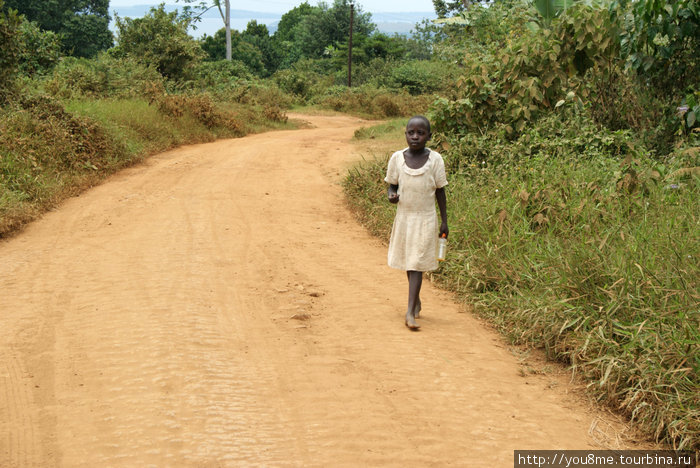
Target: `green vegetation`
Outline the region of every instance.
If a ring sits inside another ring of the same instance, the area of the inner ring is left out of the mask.
[[[10,233],[67,197],[75,194],[119,169],[142,159],[146,156],[181,144],[211,141],[217,138],[241,136],[246,133],[277,125],[270,119],[287,120],[283,115],[271,116],[255,107],[231,103],[224,105],[216,103],[206,95],[179,95],[155,94],[149,97],[131,98],[102,97],[98,98],[73,97],[62,102],[42,93],[25,96],[14,105],[5,107],[0,113],[0,235]]]
[[[193,69],[203,55],[203,51],[199,45],[187,32],[190,22],[188,18],[179,16],[176,10],[168,14],[163,3],[157,8],[152,8],[150,14],[142,18],[133,19],[127,18],[123,19],[116,17],[116,23],[119,33],[119,43],[111,52],[116,57],[134,57],[144,64],[155,64],[155,68],[165,77],[172,80],[181,80],[191,77]]]
[[[25,17],[27,21],[35,23],[41,30],[53,32],[59,40],[62,50],[68,54],[80,57],[93,57],[98,53],[112,46],[113,39],[108,27],[109,21],[109,0],[64,0],[60,1],[32,0],[4,0],[4,5],[0,1],[0,11],[7,12],[13,9]]]
[[[463,63],[463,74],[453,87],[442,88],[430,111],[435,131],[433,145],[444,155],[449,175],[450,255],[433,278],[474,305],[476,311],[494,323],[513,343],[544,349],[550,357],[568,363],[598,399],[624,412],[651,435],[677,448],[697,449],[700,443],[700,228],[699,131],[695,113],[699,86],[696,59],[688,50],[697,38],[698,12],[696,4],[685,2],[656,16],[647,14],[660,3],[649,1],[629,5],[614,3],[605,8],[576,4],[545,19],[534,8],[518,2],[497,2],[486,8],[475,6],[460,13],[435,46],[436,53]],[[388,155],[382,155],[351,170],[344,184],[347,195],[362,221],[377,235],[388,239],[393,215],[383,181]],[[655,46],[633,46],[615,38],[640,38],[657,37]],[[376,137],[381,128],[358,133],[357,138]],[[653,18],[669,22],[660,30],[649,25]],[[635,18],[634,26],[618,21],[628,14]],[[669,41],[659,39],[653,31],[663,34],[667,26]],[[401,130],[391,130],[401,144]]]

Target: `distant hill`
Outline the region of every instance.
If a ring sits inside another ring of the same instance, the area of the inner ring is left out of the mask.
[[[437,17],[434,12],[383,12],[371,13],[372,19],[380,32],[391,35],[396,34],[408,35],[416,24],[426,18],[433,19]],[[249,21],[255,20],[260,24],[264,24],[268,27],[270,34],[274,33],[283,14],[244,10],[231,10],[231,28],[241,31],[245,29]],[[217,10],[213,9],[205,13],[200,22],[196,23],[196,30],[190,32],[195,37],[200,37],[206,34],[210,36],[223,27],[223,23]],[[128,7],[115,7],[110,9],[110,13],[113,17],[115,13],[120,17],[138,18],[144,16],[154,5],[140,5]],[[172,11],[176,9],[181,9],[183,5],[166,5],[166,11]],[[112,30],[116,29],[113,21],[111,25]]]

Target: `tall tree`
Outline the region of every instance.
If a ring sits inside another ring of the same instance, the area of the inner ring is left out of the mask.
[[[273,36],[278,41],[293,41],[294,37],[294,30],[303,18],[312,14],[320,8],[312,6],[307,2],[305,1],[283,15]]]
[[[204,53],[198,42],[188,34],[191,18],[179,15],[177,11],[167,12],[163,3],[157,8],[151,8],[150,13],[141,18],[115,18],[118,31],[118,44],[113,51],[115,56],[130,56],[148,65],[154,64],[159,72],[166,77],[174,80],[187,78],[190,71],[202,60]]]
[[[232,30],[230,35],[232,46],[232,61],[238,61],[244,64],[248,71],[258,76],[265,76],[269,74],[266,68],[265,54],[256,44],[250,43],[251,36]],[[208,61],[217,61],[225,59],[226,48],[225,29],[221,28],[212,36],[205,35],[200,41],[202,49],[208,54]]]
[[[313,11],[310,15],[304,16],[294,31],[294,38],[295,46],[300,50],[302,58],[318,58],[323,57],[325,52],[347,41],[350,27],[350,6],[348,0],[334,0],[333,6],[329,6],[326,2],[320,2],[317,9]],[[371,21],[371,13],[363,13],[361,6],[356,4],[353,27],[353,33],[359,36],[368,36],[377,28]]]
[[[72,55],[82,57],[92,57],[102,50],[108,49],[113,43],[113,36],[109,29],[109,0],[5,0],[4,10],[14,9],[31,21],[36,22],[41,29],[54,32],[62,36],[62,47],[65,52]]]
[[[262,54],[265,65],[265,76],[274,73],[278,67],[281,57],[280,51],[276,48],[272,38],[266,25],[257,23],[257,20],[251,20],[247,25],[246,29],[241,35],[243,40],[256,47]]]
[[[232,61],[232,43],[230,21],[230,15],[231,9],[230,0],[211,0],[211,4],[206,0],[201,0],[195,8],[199,12],[195,14],[190,14],[190,6],[186,7],[186,14],[191,17],[193,21],[199,20],[204,13],[209,10],[216,7],[221,15],[224,25],[226,44],[226,60]],[[198,0],[182,0],[183,2],[188,4],[196,2]]]
[[[11,89],[15,78],[19,70],[19,57],[23,46],[20,28],[22,20],[15,10],[6,10],[2,9],[4,0],[0,0],[0,98],[0,102],[4,101],[5,96]]]
[[[439,0],[433,0],[434,9],[439,18],[445,18],[452,14],[457,14],[462,12],[466,10],[473,1],[471,0],[457,0],[453,1]],[[475,0],[477,2],[481,0]]]
[[[320,13],[321,9],[316,6],[311,6],[308,2],[304,2],[283,15],[273,36],[275,47],[280,53],[281,61],[278,65],[279,68],[287,68],[303,57],[299,43],[295,40],[305,18]]]

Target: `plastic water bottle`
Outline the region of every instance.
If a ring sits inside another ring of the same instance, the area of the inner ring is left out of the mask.
[[[440,261],[444,261],[446,257],[447,247],[447,240],[446,235],[447,234],[443,233],[438,242],[438,247],[437,260]]]

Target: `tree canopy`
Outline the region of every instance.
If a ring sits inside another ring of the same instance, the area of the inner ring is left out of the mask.
[[[277,29],[274,35],[275,39],[279,42],[287,41],[292,42],[294,39],[295,29],[302,20],[303,18],[312,14],[320,8],[309,5],[307,1],[290,10],[282,16]]]
[[[19,57],[22,46],[20,31],[21,19],[13,9],[6,12],[0,9],[0,43],[2,46],[0,49],[0,100],[7,93],[19,69]],[[0,0],[0,8],[3,6],[3,0]]]
[[[334,0],[332,7],[324,2],[318,3],[318,8],[310,14],[303,17],[295,29],[294,48],[298,50],[303,58],[321,58],[329,47],[335,47],[347,41],[350,28],[350,6],[347,0]],[[371,13],[363,13],[360,6],[356,6],[354,15],[353,34],[357,36],[369,36],[377,27],[371,22]]]
[[[245,31],[232,33],[233,51],[233,58],[244,62],[252,72],[260,76],[267,76],[282,68],[287,68],[300,60],[309,59],[331,58],[337,50],[346,50],[350,25],[350,6],[347,0],[335,0],[332,5],[322,2],[316,7],[304,2],[283,15],[275,34],[270,36],[267,27],[254,21],[249,22]],[[354,42],[361,48],[357,49],[358,59],[363,58],[362,44],[368,45],[367,57],[385,56],[393,54],[389,50],[397,47],[386,35],[372,40],[367,40],[376,30],[369,13],[363,13],[361,7],[356,5],[353,26]],[[202,47],[209,55],[209,60],[220,60],[225,46],[225,33],[223,29],[213,35],[202,38]]]
[[[146,16],[136,19],[116,17],[116,23],[118,30],[118,44],[113,50],[113,54],[117,56],[129,56],[146,64],[154,64],[159,72],[166,77],[176,79],[186,77],[189,71],[203,59],[204,53],[198,42],[187,33],[192,18],[184,16],[179,16],[177,11],[166,13],[164,3],[157,8],[152,8]]]
[[[474,2],[467,0],[457,0],[453,1],[439,0],[433,0],[434,9],[439,18],[445,18],[452,14],[460,13],[466,10],[467,5]]]
[[[248,37],[236,30],[231,30],[232,56],[232,60],[242,62],[250,72],[258,76],[262,76],[267,74],[266,66],[263,53],[259,48],[249,42]],[[217,61],[224,60],[226,56],[226,46],[225,27],[215,32],[214,36],[204,36],[201,41],[202,48],[208,55],[208,61]]]
[[[54,32],[60,35],[63,50],[66,54],[82,57],[93,57],[100,51],[110,48],[113,43],[113,36],[109,29],[109,0],[5,0],[3,10],[14,9],[31,21],[35,22],[41,29]]]

